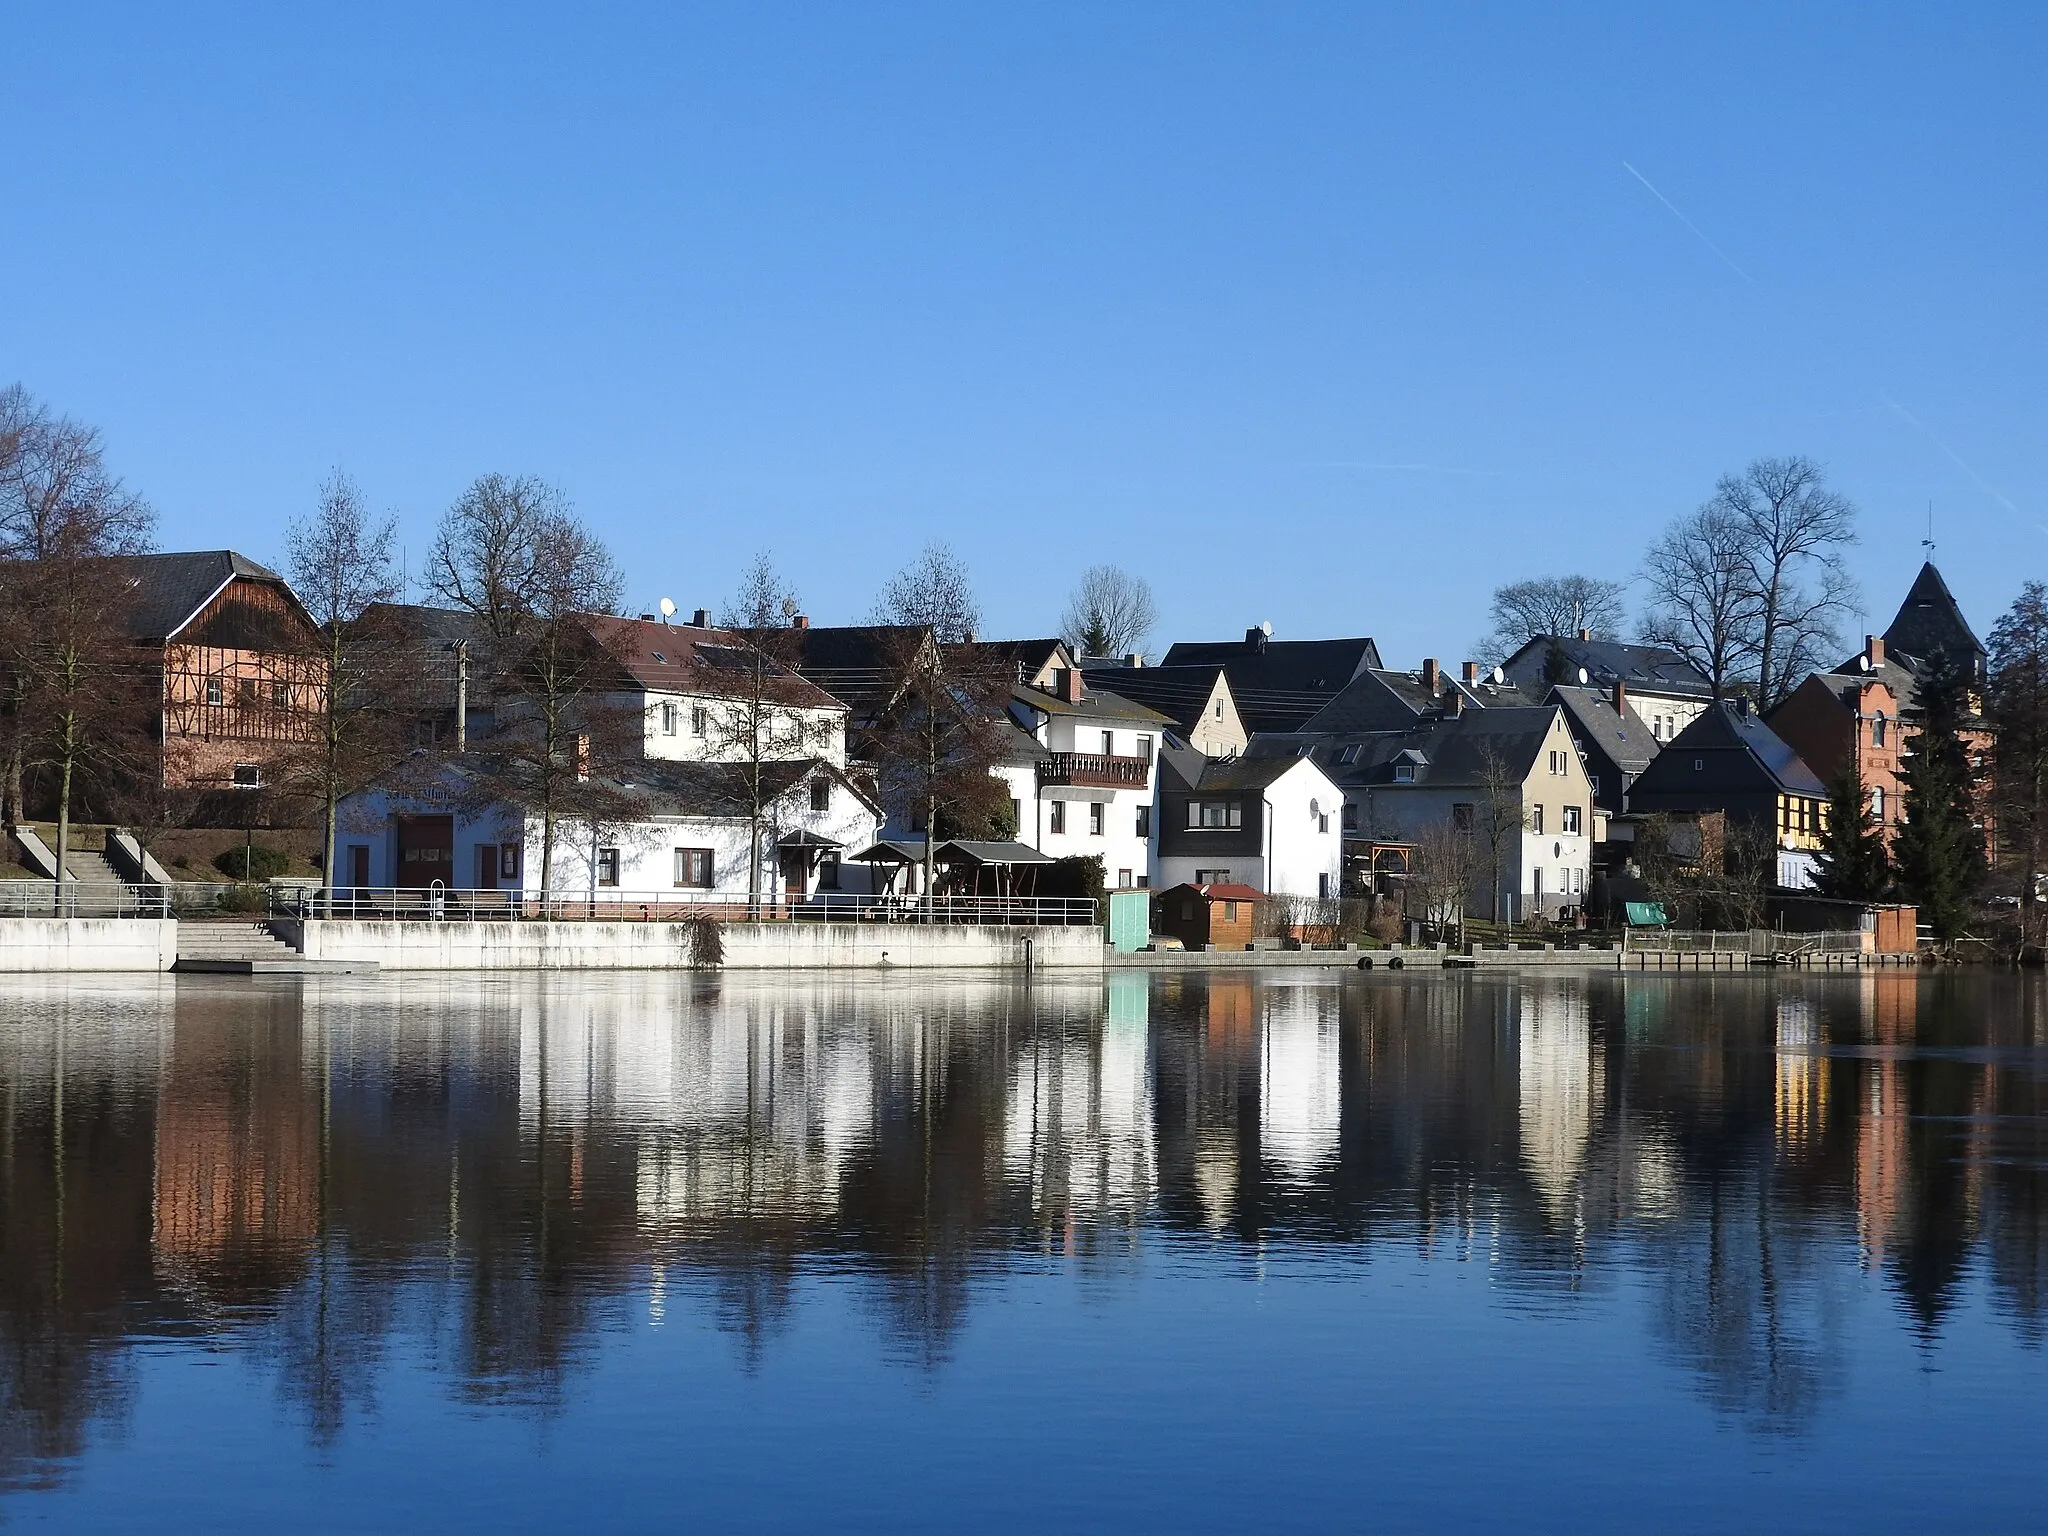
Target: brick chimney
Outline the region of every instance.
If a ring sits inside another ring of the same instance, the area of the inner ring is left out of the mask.
[[[1135,669],[1142,669],[1146,663],[1142,652],[1132,652],[1127,654],[1125,661],[1128,668]]]
[[[792,627],[798,630],[807,630],[810,626],[810,620],[808,616],[803,614],[797,614],[792,621]]]
[[[1578,637],[1581,642],[1591,643],[1593,637],[1590,628],[1581,628],[1578,633]]]
[[[1065,703],[1076,704],[1082,702],[1085,687],[1083,675],[1079,668],[1057,668],[1056,683],[1057,694]]]
[[[1461,717],[1466,707],[1466,698],[1464,694],[1453,690],[1450,695],[1446,704],[1445,713],[1448,718],[1455,719]]]
[[[1614,709],[1618,716],[1625,715],[1628,708],[1628,701],[1626,683],[1618,679],[1614,683],[1612,689],[1612,701]]]
[[[1873,671],[1885,663],[1885,644],[1883,636],[1866,636],[1865,647],[1865,654]]]
[[[1422,682],[1426,690],[1433,695],[1438,691],[1440,684],[1440,672],[1438,660],[1434,658],[1425,658],[1422,667]]]
[[[1462,665],[1462,681],[1469,686],[1477,686],[1479,679],[1479,664],[1474,661],[1464,661]]]

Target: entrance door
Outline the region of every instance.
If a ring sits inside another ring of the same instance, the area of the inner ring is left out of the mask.
[[[497,845],[479,845],[477,849],[477,867],[476,890],[496,890],[498,882],[498,868],[499,850]]]
[[[453,853],[454,837],[452,816],[402,816],[397,818],[398,864],[396,886],[405,889],[426,889],[437,879],[445,885],[454,883]]]
[[[786,900],[792,904],[803,901],[807,894],[809,868],[807,854],[801,850],[784,850],[780,855],[781,872]]]
[[[359,889],[369,888],[370,849],[368,845],[351,845],[349,850],[350,858],[350,886]]]

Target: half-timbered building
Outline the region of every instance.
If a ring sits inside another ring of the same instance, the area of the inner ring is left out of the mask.
[[[163,779],[171,787],[199,789],[261,789],[293,749],[317,739],[325,686],[318,627],[281,575],[231,550],[127,556],[116,564],[132,587],[123,611],[125,631],[147,653],[161,680]]]

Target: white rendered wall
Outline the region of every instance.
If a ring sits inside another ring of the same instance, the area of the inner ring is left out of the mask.
[[[0,919],[0,972],[128,971],[169,972],[177,957],[177,921],[172,919],[10,918]]]

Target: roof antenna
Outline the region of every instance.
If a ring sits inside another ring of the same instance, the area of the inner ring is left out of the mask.
[[[1922,542],[1922,546],[1926,553],[1927,563],[1932,564],[1935,548],[1935,541],[1933,535],[1933,518],[1932,503],[1931,498],[1928,503],[1927,524],[1927,535]]]

